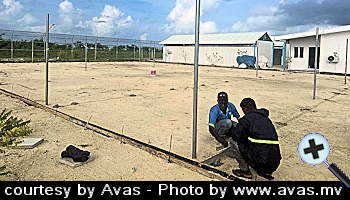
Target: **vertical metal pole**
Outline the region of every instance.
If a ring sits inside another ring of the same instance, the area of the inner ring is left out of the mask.
[[[44,55],[44,59],[46,59],[46,35],[45,37],[45,41],[43,41],[44,43],[44,51],[43,49]]]
[[[71,54],[71,58],[74,59],[74,34],[72,37],[72,45]]]
[[[198,70],[199,50],[199,41],[200,11],[200,0],[196,0],[196,11],[195,30],[195,46],[194,65],[194,80],[193,99],[193,126],[192,145],[192,158],[195,159],[197,158],[197,121],[198,93]]]
[[[256,43],[257,49],[256,47],[257,51],[257,56],[256,63],[257,61],[256,66],[256,77],[258,77],[259,67],[259,49],[258,40]]]
[[[139,48],[139,62],[141,62],[141,43],[140,41]]]
[[[85,49],[85,70],[87,70],[87,55],[88,51],[87,46],[87,37],[86,35]]]
[[[346,53],[345,68],[345,79],[344,83],[346,86],[347,82],[347,72],[348,58],[348,49],[349,39],[347,39],[346,42]]]
[[[318,61],[318,55],[319,51],[318,53],[319,41],[319,27],[317,27],[316,30],[316,43],[315,58],[314,73],[314,79],[313,94],[313,100],[315,100],[316,96],[316,90],[317,78],[316,73],[317,75]]]
[[[11,42],[11,59],[13,59],[13,52],[14,50],[13,51],[14,46],[13,41],[14,37],[13,39],[13,33],[12,31]]]
[[[284,43],[282,53],[282,58],[283,66],[282,70],[285,71],[286,71],[287,63],[286,64],[287,60],[286,57],[287,59],[287,44],[285,40]]]
[[[118,51],[119,45],[117,40],[116,51],[116,61],[118,58]]]
[[[149,54],[149,60],[151,60],[151,48],[149,46],[148,50]]]
[[[32,58],[32,64],[34,61],[34,39],[32,39],[32,56],[31,54]]]
[[[45,89],[45,104],[48,105],[48,69],[49,69],[48,67],[49,63],[48,65],[49,51],[48,53],[49,49],[49,14],[47,15],[46,32],[46,46],[45,44],[46,48],[45,54],[46,66],[46,74],[45,78],[46,82]]]
[[[136,58],[136,44],[134,44],[134,61]]]
[[[155,66],[155,46],[156,42],[155,41],[153,46],[154,46],[153,50],[154,48],[153,53],[153,69]]]
[[[97,59],[97,40],[96,38],[95,45],[95,62]]]
[[[154,42],[153,56],[154,61],[156,57],[156,42]]]

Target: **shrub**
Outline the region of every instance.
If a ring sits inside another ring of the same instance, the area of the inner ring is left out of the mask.
[[[5,109],[1,111],[0,118],[0,148],[2,147],[6,147],[13,144],[16,144],[16,139],[19,137],[26,136],[32,133],[32,129],[29,126],[30,120],[24,121],[22,119],[18,119],[18,118],[11,115],[12,111],[8,111]],[[0,152],[2,152],[1,148]]]

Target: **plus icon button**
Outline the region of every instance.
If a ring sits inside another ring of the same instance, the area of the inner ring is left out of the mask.
[[[310,139],[309,142],[310,147],[309,148],[305,148],[304,151],[305,154],[307,154],[311,153],[313,157],[313,159],[318,159],[319,157],[319,156],[318,152],[324,149],[324,145],[323,144],[317,145],[316,146],[315,141],[314,139]]]

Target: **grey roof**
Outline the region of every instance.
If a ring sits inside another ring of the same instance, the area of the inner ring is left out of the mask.
[[[310,32],[305,32],[290,34],[286,35],[276,36],[275,39],[280,40],[284,40],[302,38],[307,37],[316,36],[316,31],[308,31]],[[350,31],[350,25],[345,25],[347,26],[340,26],[332,28],[320,28],[320,30],[319,34],[322,35],[336,33],[345,32]]]
[[[265,32],[249,32],[247,33],[235,33],[213,34],[201,34],[199,38],[199,43],[202,44],[211,44],[215,45],[222,44],[254,44],[267,33]],[[160,44],[169,45],[174,45],[178,44],[187,45],[193,45],[195,42],[195,35],[174,35],[161,42],[160,43]]]

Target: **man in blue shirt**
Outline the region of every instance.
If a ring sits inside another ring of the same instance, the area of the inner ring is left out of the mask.
[[[231,120],[232,115],[238,119],[240,118],[240,116],[235,106],[230,102],[228,102],[228,96],[226,92],[220,92],[219,94],[218,92],[217,100],[218,104],[217,104],[210,109],[209,118],[209,131],[213,137],[225,147],[229,146],[228,145],[228,143],[224,138],[230,130],[233,125],[234,127],[236,123]]]

